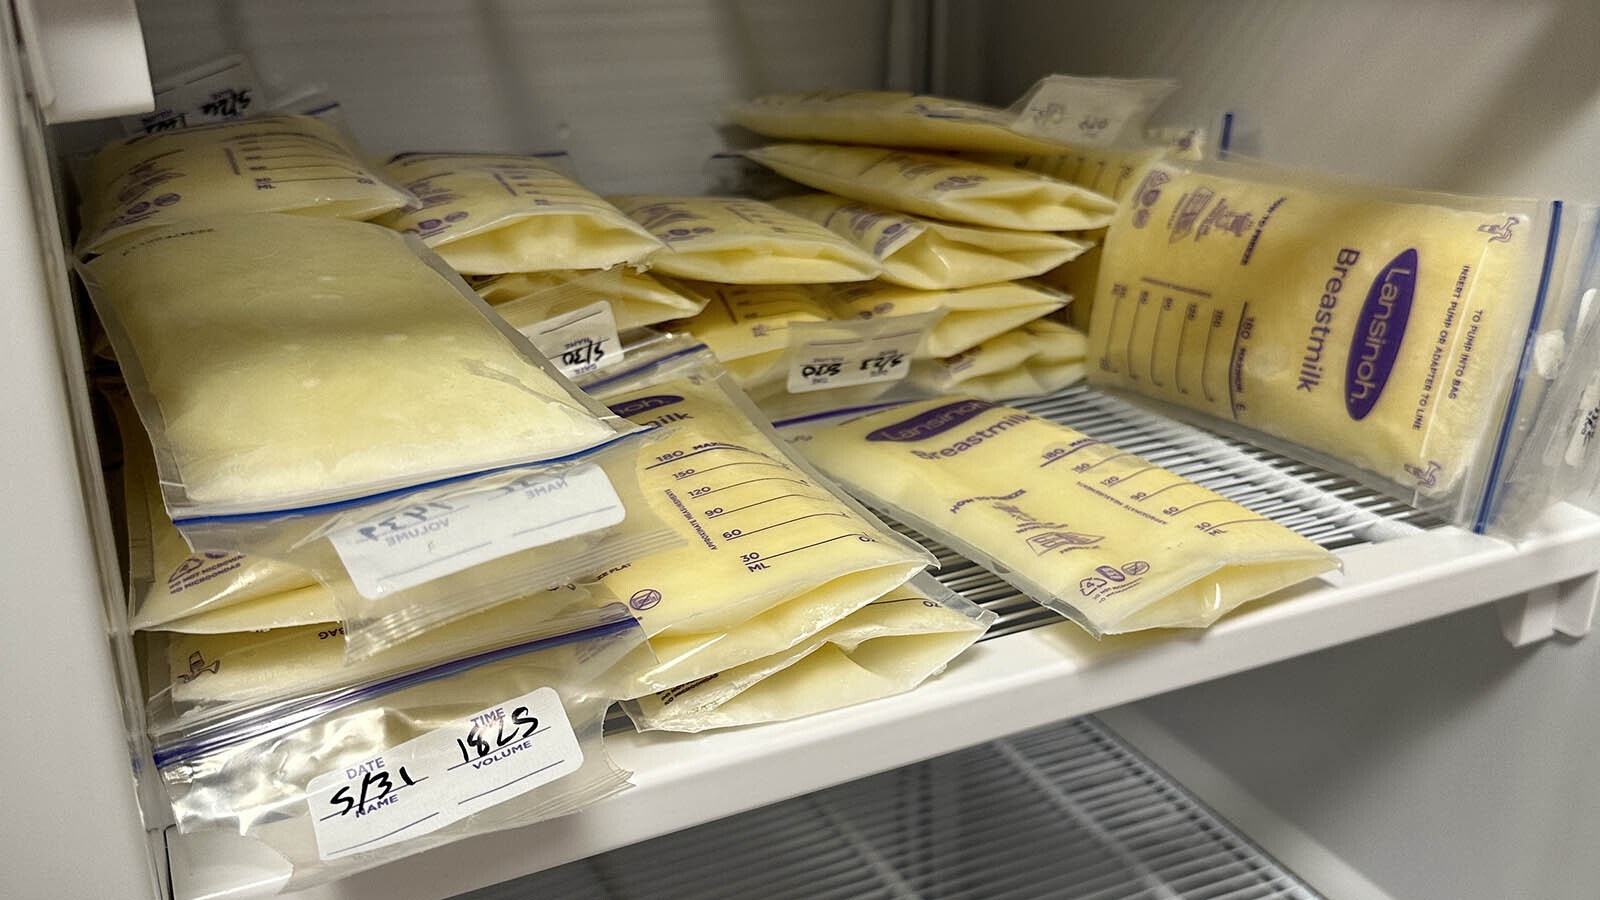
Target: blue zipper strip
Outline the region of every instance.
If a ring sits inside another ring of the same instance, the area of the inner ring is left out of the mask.
[[[625,379],[632,378],[668,363],[704,351],[709,353],[709,347],[703,343],[697,343],[691,346],[665,355],[612,375],[588,383],[582,387],[587,392],[597,390]]]
[[[612,636],[638,626],[633,617],[619,610],[616,619],[580,630],[511,645],[359,685],[336,689],[322,694],[265,708],[239,721],[225,722],[202,728],[196,735],[174,744],[155,746],[152,759],[159,769],[204,756],[281,731],[292,730],[320,717],[363,701],[425,683],[453,676],[492,663],[580,641]]]
[[[838,409],[770,422],[773,428],[781,428],[813,421],[839,417],[855,413],[868,413],[906,405],[917,401],[906,400],[902,401],[893,401],[863,406]]]
[[[336,512],[374,502],[395,498],[419,491],[454,484],[484,476],[517,469],[574,462],[658,428],[652,425],[641,427],[581,450],[557,457],[519,462],[421,483],[358,497],[307,506],[257,512],[173,518],[174,524],[181,527],[188,525],[208,525],[264,521],[287,516],[320,514]]]
[[[1476,533],[1485,533],[1489,522],[1491,509],[1498,498],[1500,473],[1506,457],[1514,421],[1533,356],[1554,267],[1564,209],[1563,201],[1557,200],[1552,203],[1551,219],[1540,280],[1517,373],[1502,421],[1495,452],[1488,474],[1484,495],[1479,505],[1472,529]]]

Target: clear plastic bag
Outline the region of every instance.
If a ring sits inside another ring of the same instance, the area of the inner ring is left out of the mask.
[[[848,413],[779,424],[782,433],[816,464],[858,496],[975,561],[1041,603],[1074,620],[1095,636],[1160,627],[1204,627],[1240,604],[1339,567],[1339,558],[1285,527],[1129,453],[1023,411],[958,396],[911,403],[861,415]]]
[[[816,189],[900,211],[972,225],[1028,231],[1079,231],[1104,227],[1117,207],[1112,200],[1085,188],[1036,173],[945,156],[874,147],[821,144],[776,144],[743,152],[745,156],[797,182]]]
[[[603,672],[642,650],[642,634],[625,610],[615,606],[520,636],[496,648],[330,687],[237,711],[155,735],[155,756],[180,832],[236,834],[280,856],[289,872],[279,890],[298,890],[461,838],[561,816],[625,788],[628,779],[601,747],[602,721],[613,698],[604,690]]]
[[[651,271],[676,277],[728,284],[790,284],[870,280],[881,272],[881,265],[869,254],[824,227],[763,202],[747,198],[649,195],[622,195],[607,198],[670,249],[650,259]]]
[[[873,254],[883,266],[882,281],[903,287],[926,290],[944,290],[969,287],[1035,276],[1057,267],[1081,254],[1089,245],[1070,236],[1045,232],[1021,231],[961,225],[913,216],[819,192],[774,199],[772,205],[821,224]]]
[[[379,224],[417,235],[459,273],[479,275],[570,269],[605,269],[620,265],[639,265],[663,245],[631,219],[565,174],[550,158],[473,153],[407,153],[392,157],[383,169],[386,175],[422,200],[422,208],[392,213],[378,220]]]
[[[523,338],[415,241],[371,224],[264,214],[200,220],[153,232],[81,267],[155,450],[166,507],[192,546],[202,550],[237,550],[283,560],[310,570],[334,591],[354,656],[374,652],[438,623],[573,578],[673,540],[633,493],[633,456],[648,438],[575,389]]]
[[[1573,298],[1552,292],[1552,277],[1592,239],[1558,203],[1429,195],[1349,185],[1253,166],[1163,161],[1144,170],[1140,185],[1111,225],[1102,258],[1091,336],[1091,382],[1135,394],[1356,477],[1453,521],[1481,528],[1483,503],[1501,468],[1541,322]]]
[[[961,598],[927,574],[922,574],[786,650],[656,693],[625,701],[621,706],[641,731],[660,730],[686,732],[787,720],[904,693],[943,670],[948,663],[980,638],[998,616]]]
[[[475,290],[505,320],[525,333],[536,324],[602,300],[609,304],[616,329],[620,332],[694,315],[704,308],[705,299],[680,292],[646,272],[639,272],[624,267],[602,272],[560,271],[515,273],[470,280]]]
[[[336,122],[312,116],[274,115],[133,137],[108,144],[88,164],[80,186],[82,227],[76,250],[80,256],[103,253],[147,231],[196,218],[228,214],[278,212],[365,220],[417,204],[416,198],[365,166],[356,143]]]
[[[587,389],[639,424],[669,425],[679,430],[640,461],[639,479],[658,516],[673,523],[685,545],[636,558],[599,574],[597,582],[634,609],[660,661],[628,676],[627,697],[662,689],[784,649],[900,584],[934,561],[924,550],[889,529],[787,451],[702,345],[681,339],[661,342],[637,354],[626,370],[591,383]]]

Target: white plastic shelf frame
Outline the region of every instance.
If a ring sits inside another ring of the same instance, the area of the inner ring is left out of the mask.
[[[1583,634],[1592,613],[1600,561],[1600,517],[1569,506],[1553,508],[1518,545],[1428,521],[1350,482],[1146,413],[1081,387],[1025,406],[1163,463],[1338,550],[1344,571],[1249,605],[1202,632],[1151,633],[1094,640],[1076,626],[1044,613],[987,573],[939,548],[945,582],[1003,614],[993,636],[979,643],[940,676],[909,694],[798,721],[698,735],[611,734],[607,744],[619,763],[634,772],[634,788],[564,819],[462,841],[302,893],[302,897],[398,900],[448,897],[1041,726],[1499,600],[1508,634],[1520,642],[1555,633]],[[174,889],[179,900],[229,896],[251,877],[247,861],[169,837]]]

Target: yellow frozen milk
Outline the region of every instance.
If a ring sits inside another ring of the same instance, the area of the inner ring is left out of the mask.
[[[378,220],[382,225],[417,235],[455,269],[464,274],[485,275],[558,269],[601,269],[637,263],[660,248],[662,244],[625,215],[563,173],[554,163],[536,157],[484,154],[405,153],[390,159],[384,173],[421,199],[422,208],[393,213]]]
[[[1530,321],[1548,231],[1532,202],[1393,195],[1341,185],[1307,186],[1279,173],[1250,168],[1161,163],[1148,168],[1131,198],[1118,212],[1106,239],[1091,330],[1091,380],[1187,407],[1288,441],[1387,479],[1418,499],[1457,497],[1486,467]]]
[[[650,259],[650,270],[675,277],[733,284],[784,284],[857,281],[875,277],[882,268],[872,256],[818,224],[749,198],[646,195],[626,195],[608,198],[670,249]]]
[[[184,504],[204,504],[213,512],[238,512],[405,485],[422,476],[439,477],[516,461],[551,457],[600,444],[617,433],[507,336],[460,283],[448,279],[413,252],[405,237],[379,226],[332,219],[265,214],[196,220],[153,230],[81,268],[124,366],[137,366],[155,406],[139,410],[155,441],[165,491],[181,486]]]
[[[191,218],[231,213],[282,212],[366,220],[417,203],[413,196],[387,183],[360,161],[360,155],[339,128],[323,120],[304,116],[272,116],[127,138],[103,148],[91,162],[82,186],[80,254],[99,253],[143,230]]]
[[[960,393],[992,401],[1047,395],[1083,379],[1085,375],[1088,340],[1086,335],[1073,327],[1048,319],[1028,323],[950,357],[914,362],[907,379],[933,394]]]
[[[1007,151],[1015,153],[1053,153],[1062,151],[1059,143],[1014,131],[1018,114],[987,105],[951,99],[900,92],[833,89],[799,93],[777,93],[760,96],[735,106],[730,113],[736,123],[765,136],[789,140],[810,140],[897,147]]]
[[[566,270],[513,273],[473,280],[474,289],[509,323],[521,330],[600,299],[609,303],[618,329],[622,331],[697,314],[705,306],[705,298],[688,296],[672,289],[647,273],[635,271],[628,267],[617,267],[605,272]]]
[[[924,574],[878,598],[825,629],[783,651],[624,703],[623,708],[639,729],[696,732],[708,729],[787,720],[906,692],[944,669],[945,665],[981,637],[997,615],[971,604]]]
[[[790,179],[819,190],[892,209],[967,224],[1028,231],[1073,231],[1104,227],[1116,207],[1115,201],[1084,188],[1039,174],[945,156],[872,147],[819,144],[776,144],[743,152],[746,157]]]
[[[823,225],[871,253],[884,265],[881,281],[916,289],[932,290],[962,288],[1034,276],[1054,268],[1084,252],[1091,245],[1062,234],[960,225],[919,217],[825,193],[818,192],[775,199],[773,205]]]
[[[1238,605],[1337,567],[1337,558],[1291,530],[1134,455],[1023,411],[960,396],[913,403],[854,418],[812,420],[785,432],[810,459],[857,494],[985,566],[1036,600],[1078,622],[1095,635],[1159,627],[1204,626]]]
[[[926,291],[900,287],[879,282],[823,287],[816,289],[832,301],[836,318],[868,319],[938,312],[939,317],[918,346],[916,355],[921,358],[952,356],[987,340],[1058,310],[1073,298],[1041,284],[1023,281],[988,284],[958,289]]]
[[[707,345],[744,391],[751,392],[766,391],[781,386],[785,376],[784,364],[790,341],[790,326],[795,323],[828,321],[834,316],[825,301],[805,285],[720,285],[704,282],[683,282],[686,294],[707,298],[703,310],[693,317],[672,325]]]
[[[690,636],[689,641],[742,624],[787,600],[849,577],[857,600],[808,627],[811,632],[901,583],[932,560],[925,552],[884,528],[788,457],[712,379],[688,372],[684,376],[600,394],[616,412],[639,424],[675,425],[677,432],[651,448],[652,457],[641,457],[640,480],[653,510],[686,538],[688,544],[642,557],[600,575],[599,582],[630,607],[652,640],[664,635]],[[663,658],[681,656],[682,647]],[[800,621],[790,615],[786,627]]]

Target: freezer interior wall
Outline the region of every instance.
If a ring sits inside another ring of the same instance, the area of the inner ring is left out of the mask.
[[[1600,743],[1600,712],[1588,687],[1600,681],[1600,642],[1558,640],[1515,651],[1502,638],[1494,609],[1484,608],[1142,702],[1137,709],[1391,895],[1416,900],[1488,900],[1507,897],[1591,897],[1600,878],[1600,858],[1587,849],[1600,829],[1600,785],[1593,779],[1593,752]],[[1183,84],[1163,116],[1188,113],[1198,121],[1227,108],[1266,159],[1435,189],[1592,199],[1600,195],[1600,54],[1600,6],[1579,0],[1526,3],[1244,2],[1139,0],[1114,3],[1026,2],[987,4],[981,32],[967,48],[952,50],[968,83],[952,87],[1001,100],[1016,94],[1039,72],[1062,70],[1114,75],[1168,74]]]

